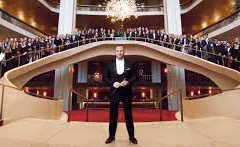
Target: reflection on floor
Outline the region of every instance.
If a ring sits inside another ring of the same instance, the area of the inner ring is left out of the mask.
[[[44,120],[40,119],[28,118],[26,119],[20,120],[6,125],[0,128],[0,146],[3,147],[72,147],[103,147],[107,146],[116,147],[128,147],[133,145],[129,143],[126,128],[124,123],[119,123],[116,136],[116,141],[109,145],[105,145],[104,142],[108,135],[108,123],[99,123],[73,122],[67,123],[64,121]],[[179,121],[162,122],[140,123],[135,123],[135,134],[139,141],[139,144],[133,146],[146,147],[240,147],[240,142],[239,138],[240,134],[240,120],[235,119],[223,118],[217,117],[219,118],[210,118],[198,120],[193,120],[182,123]]]

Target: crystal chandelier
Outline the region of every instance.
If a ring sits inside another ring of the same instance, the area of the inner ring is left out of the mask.
[[[107,1],[106,6],[106,12],[108,13],[107,17],[112,19],[112,21],[119,21],[119,20],[121,21],[126,20],[124,19],[131,17],[129,16],[134,15],[136,18],[137,16],[136,11],[137,13],[137,8],[136,1],[134,0],[109,0],[111,1]]]

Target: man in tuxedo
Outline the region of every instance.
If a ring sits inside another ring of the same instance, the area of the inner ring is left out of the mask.
[[[136,78],[136,72],[133,64],[130,62],[124,59],[124,50],[123,46],[117,46],[115,51],[116,57],[116,59],[111,62],[108,63],[107,68],[104,74],[104,78],[106,82],[110,87],[110,111],[109,132],[109,136],[105,142],[107,144],[108,144],[115,140],[115,135],[117,127],[119,101],[122,101],[124,108],[124,112],[126,125],[129,137],[129,141],[134,144],[137,144],[138,142],[134,135],[134,127],[132,113],[132,88],[131,90],[132,85]]]

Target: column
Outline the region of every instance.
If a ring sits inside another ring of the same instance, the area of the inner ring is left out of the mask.
[[[180,4],[179,0],[165,0],[163,1],[164,9],[164,26],[166,33],[180,35],[182,34],[182,30],[181,17]]]
[[[182,33],[181,15],[180,4],[179,0],[165,0],[163,1],[164,7],[164,21],[165,29],[166,33],[170,34],[181,35]],[[185,70],[181,68],[175,66],[169,65],[167,65],[168,72],[167,79],[168,94],[180,88],[182,89],[182,96],[186,96],[185,74]],[[168,101],[169,110],[179,110],[180,106],[179,103],[180,105],[179,97],[181,96],[178,94],[174,95],[173,94],[172,98],[169,98]]]
[[[71,32],[75,29],[76,23],[76,12],[77,0],[60,0],[60,9],[58,25],[58,34],[62,34],[73,33]]]
[[[152,73],[151,71],[152,75],[152,83],[161,83],[161,63],[159,62],[151,62],[151,69]]]
[[[77,82],[80,83],[87,83],[87,66],[88,66],[86,61],[82,61],[84,62],[79,62],[78,65],[78,71]]]
[[[69,102],[68,97],[69,93],[69,89],[72,88],[73,84],[73,65],[68,65],[64,67],[62,67],[60,68],[55,70],[54,92],[54,97],[59,97],[63,98],[64,106],[64,111],[67,111],[68,109]],[[69,33],[70,34],[75,29],[76,17],[76,7],[77,3],[75,2],[78,0],[61,0],[60,3],[60,9],[58,27],[58,34],[65,34]]]

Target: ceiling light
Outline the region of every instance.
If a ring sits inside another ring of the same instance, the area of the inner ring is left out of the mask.
[[[106,10],[108,18],[111,18],[111,21],[114,22],[113,19],[116,21],[123,21],[133,15],[136,17],[137,17],[136,12],[137,12],[137,8],[136,1],[134,0],[111,0],[107,2],[106,6]]]

